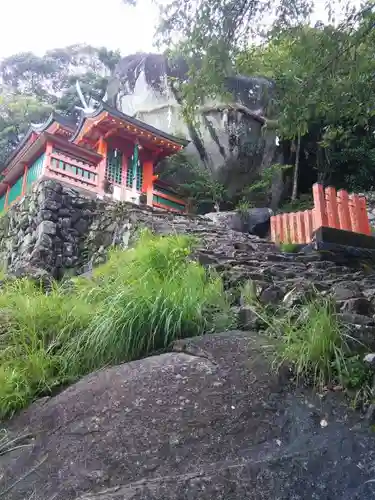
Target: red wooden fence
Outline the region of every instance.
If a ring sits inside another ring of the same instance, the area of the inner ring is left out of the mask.
[[[366,198],[341,190],[336,193],[335,188],[331,187],[324,189],[322,185],[314,183],[313,188],[314,209],[301,212],[287,213],[276,215],[271,217],[271,238],[274,243],[310,243],[314,231],[321,227],[330,227],[364,234],[371,235],[371,228],[369,223],[366,205]]]

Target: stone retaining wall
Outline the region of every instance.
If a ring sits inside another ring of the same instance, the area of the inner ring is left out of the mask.
[[[78,191],[52,180],[45,180],[35,185],[31,193],[10,208],[0,220],[0,264],[10,273],[18,274],[30,267],[42,269],[56,277],[60,277],[67,272],[74,274],[85,270],[93,264],[104,260],[107,248],[113,244],[127,246],[133,232],[139,226],[149,227],[159,233],[176,231],[187,232],[194,228],[216,226],[200,217],[180,216],[163,211],[124,203],[115,203],[87,197]]]

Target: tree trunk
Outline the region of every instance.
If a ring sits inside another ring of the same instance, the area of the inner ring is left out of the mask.
[[[298,189],[299,166],[300,149],[301,145],[301,136],[298,132],[297,139],[296,155],[295,164],[293,182],[293,187],[291,199],[293,201],[297,199]]]

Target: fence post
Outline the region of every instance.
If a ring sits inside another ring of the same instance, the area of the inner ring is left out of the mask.
[[[327,187],[325,191],[328,222],[328,226],[333,228],[340,229],[340,224],[338,214],[337,200],[336,189],[333,187]]]
[[[338,204],[338,213],[339,219],[340,229],[350,231],[352,230],[350,215],[349,208],[349,196],[346,190],[341,190],[337,192]]]
[[[304,243],[306,242],[305,225],[304,220],[304,216],[303,212],[297,212],[296,217],[297,215],[297,242],[300,243]]]
[[[270,221],[271,242],[277,242],[277,236],[276,223],[278,215],[275,216],[271,216]]]
[[[282,229],[283,233],[282,234],[282,238],[281,242],[283,243],[287,243],[290,236],[289,221],[288,213],[284,213],[283,215],[282,213]]]
[[[326,209],[325,196],[323,186],[317,183],[313,185],[314,212],[314,228],[315,230],[323,226],[328,226],[328,221]]]
[[[306,210],[304,213],[305,232],[306,236],[306,243],[307,243],[311,242],[313,230],[313,221],[312,210]]]
[[[360,225],[360,207],[359,196],[352,193],[349,197],[349,210],[352,229],[352,231],[359,233],[361,232]]]

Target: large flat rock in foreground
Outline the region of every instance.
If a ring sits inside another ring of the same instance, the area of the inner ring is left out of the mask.
[[[375,497],[375,435],[353,423],[353,416],[338,402],[333,405],[292,390],[285,376],[275,376],[269,367],[267,341],[254,334],[230,332],[176,343],[172,352],[103,370],[93,374],[56,396],[33,406],[11,422],[11,432],[31,434],[25,440],[26,446],[0,457],[0,497],[4,500],[25,500],[31,498],[39,500],[89,500],[295,500],[302,499],[337,500],[374,499]],[[323,418],[329,423],[326,427],[320,426]],[[16,483],[8,493],[3,492]]]

